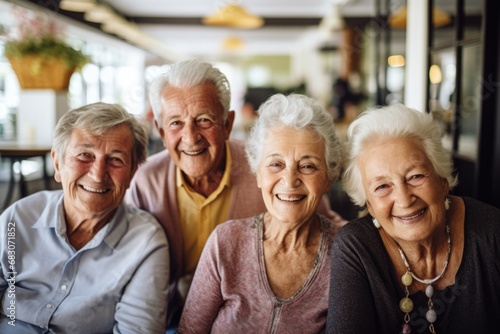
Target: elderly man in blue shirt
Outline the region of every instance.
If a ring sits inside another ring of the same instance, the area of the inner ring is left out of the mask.
[[[169,257],[167,240],[163,229],[149,213],[130,207],[122,202],[124,195],[137,168],[146,159],[147,131],[143,124],[119,105],[95,103],[67,112],[60,120],[55,130],[52,153],[56,181],[62,183],[62,190],[40,192],[17,201],[0,215],[0,333],[165,333],[167,314],[167,291],[169,272]]]

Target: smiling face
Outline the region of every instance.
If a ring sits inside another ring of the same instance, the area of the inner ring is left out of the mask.
[[[431,238],[434,232],[444,226],[446,211],[444,205],[445,199],[448,194],[448,182],[436,174],[430,161],[426,156],[422,145],[418,139],[410,137],[373,141],[366,144],[364,152],[360,157],[358,163],[360,167],[364,188],[367,198],[367,207],[370,214],[378,220],[385,232],[397,241],[417,242]]]
[[[264,142],[261,161],[257,171],[257,183],[261,189],[266,208],[271,215],[272,219],[291,224],[306,222],[316,211],[323,196],[329,189],[330,183],[327,176],[327,167],[325,157],[325,147],[324,140],[312,129],[301,130],[285,127],[277,127],[270,130]]]
[[[229,138],[234,118],[234,112],[230,112],[227,121],[223,119],[223,109],[217,97],[217,91],[214,85],[208,83],[189,88],[168,87],[162,96],[162,105],[161,126],[157,126],[160,135],[175,163],[191,181],[202,178],[213,173],[217,173],[224,169],[225,141]]]
[[[133,137],[131,131],[127,126],[123,125],[110,129],[102,135],[95,135],[85,130],[75,129],[72,133],[63,157],[59,157],[55,151],[51,152],[54,160],[55,174],[56,181],[60,182],[64,191],[64,208],[68,217],[84,217],[110,214],[119,206],[129,185],[136,168],[132,164],[132,153]]]

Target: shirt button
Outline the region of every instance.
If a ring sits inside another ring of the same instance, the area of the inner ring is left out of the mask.
[[[61,290],[65,291],[67,289],[67,285],[62,285],[61,288]]]
[[[47,308],[49,309],[52,308],[53,305],[51,304],[47,304],[46,307]]]

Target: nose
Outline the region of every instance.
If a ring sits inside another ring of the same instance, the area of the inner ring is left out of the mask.
[[[96,159],[92,164],[91,168],[89,172],[89,176],[96,182],[103,182],[107,176],[108,171],[107,170],[107,164],[106,159],[102,158],[103,159],[97,159],[96,157]]]
[[[197,127],[195,123],[196,122],[186,122],[182,130],[182,135],[183,141],[190,145],[193,145],[197,143],[200,135]]]
[[[400,207],[405,208],[410,207],[413,202],[415,198],[412,192],[412,191],[411,187],[405,184],[395,186],[395,189],[393,193],[394,199],[395,204]]]
[[[293,170],[285,169],[283,172],[282,180],[285,185],[290,188],[294,188],[299,186],[301,181],[297,171]]]

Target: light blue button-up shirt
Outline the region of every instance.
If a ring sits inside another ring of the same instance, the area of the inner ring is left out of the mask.
[[[120,205],[112,220],[106,225],[81,250],[75,250],[68,241],[63,210],[63,191],[43,191],[20,200],[7,209],[0,217],[0,290],[1,300],[0,333],[31,333],[165,333],[169,270],[168,245],[164,231],[152,215],[124,204]]]

